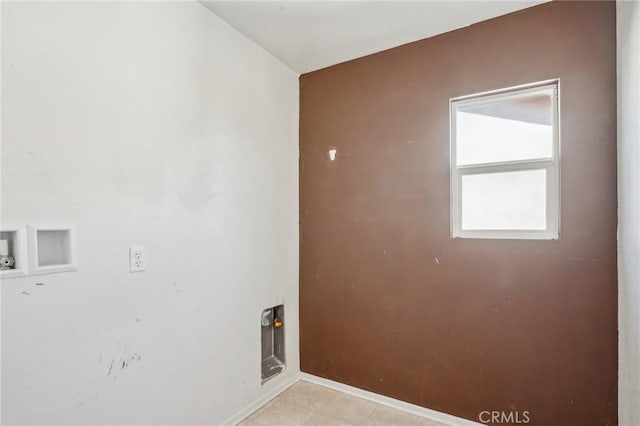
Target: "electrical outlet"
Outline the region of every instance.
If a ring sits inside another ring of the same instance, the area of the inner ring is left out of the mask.
[[[145,271],[144,246],[131,246],[129,252],[130,268],[130,272],[138,272]]]

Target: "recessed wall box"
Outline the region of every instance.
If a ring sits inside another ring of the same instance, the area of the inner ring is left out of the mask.
[[[263,310],[261,317],[261,342],[262,346],[261,359],[262,384],[284,371],[286,365],[285,362],[284,305],[279,305]]]
[[[40,224],[36,225],[29,225],[30,261],[29,274],[36,275],[72,271],[77,270],[76,247],[76,233],[75,226],[71,225],[51,224]]]
[[[7,258],[9,257],[13,259],[13,264],[5,269],[0,269],[0,278],[13,278],[22,277],[27,275],[28,265],[27,236],[27,229],[25,224],[3,224],[0,228],[0,251],[6,251],[6,253],[0,253],[0,256]]]

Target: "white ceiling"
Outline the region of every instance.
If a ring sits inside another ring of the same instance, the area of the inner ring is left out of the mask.
[[[404,44],[519,10],[544,2],[528,0],[512,1],[340,1],[230,1],[200,0],[205,6],[272,54],[293,70],[300,73],[308,72]]]

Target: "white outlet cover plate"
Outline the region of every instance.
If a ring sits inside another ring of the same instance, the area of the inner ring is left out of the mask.
[[[144,246],[136,245],[130,246],[129,253],[129,262],[130,272],[140,272],[145,271],[145,265]]]

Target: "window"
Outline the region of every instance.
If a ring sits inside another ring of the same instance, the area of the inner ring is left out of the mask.
[[[477,95],[451,99],[451,237],[510,239],[557,239],[559,230],[559,161],[558,82],[552,81]]]

